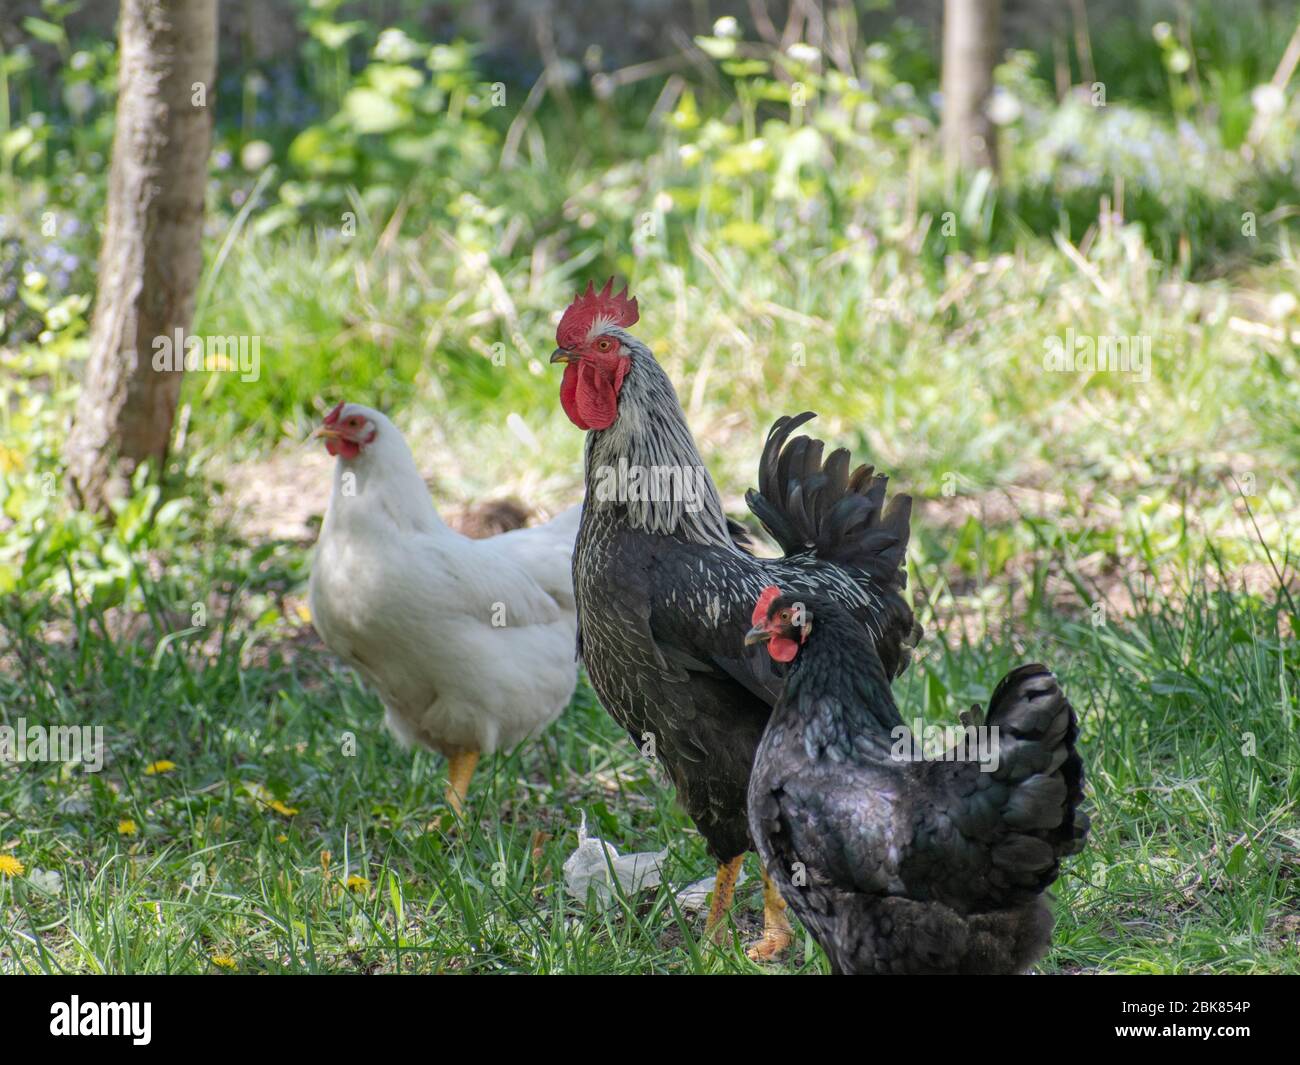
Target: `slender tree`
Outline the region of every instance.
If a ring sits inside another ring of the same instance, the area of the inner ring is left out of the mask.
[[[84,508],[105,512],[111,499],[123,492],[138,464],[150,459],[161,466],[167,455],[181,384],[180,372],[153,369],[154,340],[190,328],[200,270],[205,183],[212,125],[211,98],[216,59],[216,0],[122,0],[119,31],[120,71],[105,234],[99,258],[97,298],[91,332],[89,361],[66,452],[71,492]]]
[[[996,130],[987,113],[987,106],[993,87],[993,73],[999,50],[1001,0],[945,0],[943,32],[942,94],[943,98],[942,137],[946,165],[951,169],[997,169]]]

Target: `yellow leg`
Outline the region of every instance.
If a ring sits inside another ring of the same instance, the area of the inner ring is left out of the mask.
[[[762,938],[748,949],[747,954],[750,959],[756,961],[772,960],[786,950],[792,941],[792,932],[787,913],[787,905],[765,870],[763,874],[764,892],[764,930]]]
[[[724,940],[726,933],[725,918],[732,905],[736,885],[743,863],[743,854],[727,862],[720,864],[718,868],[715,887],[705,928],[705,936],[712,936],[715,942],[720,943]]]
[[[477,750],[464,750],[450,755],[448,761],[448,781],[445,795],[446,799],[458,818],[462,817],[463,804],[468,794],[469,783],[480,756]]]

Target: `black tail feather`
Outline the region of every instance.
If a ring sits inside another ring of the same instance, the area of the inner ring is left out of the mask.
[[[891,677],[904,671],[923,632],[901,594],[906,586],[906,552],[910,531],[911,497],[900,494],[886,502],[888,479],[866,463],[852,470],[850,451],[839,447],[823,457],[824,443],[812,437],[790,435],[815,416],[813,411],[778,419],[771,428],[760,460],[758,489],[747,492],[746,503],[787,556],[807,554],[844,568],[868,590],[876,605],[877,650]]]
[[[746,503],[787,555],[811,551],[818,558],[848,567],[864,569],[893,587],[905,587],[904,563],[910,528],[911,497],[898,494],[886,504],[887,477],[865,464],[850,472],[851,454],[844,448],[834,450],[823,460],[824,442],[803,435],[790,440],[791,434],[815,416],[813,411],[778,419],[769,433],[760,462],[758,489],[747,492]]]
[[[1039,663],[1019,666],[1001,679],[990,700],[986,724],[998,726],[1002,764],[994,775],[1017,784],[1007,813],[1022,831],[1050,848],[1051,866],[1043,872],[1040,881],[1044,887],[1058,875],[1060,858],[1078,853],[1083,848],[1089,828],[1089,819],[1082,807],[1085,769],[1077,748],[1078,727],[1076,714],[1051,671]]]

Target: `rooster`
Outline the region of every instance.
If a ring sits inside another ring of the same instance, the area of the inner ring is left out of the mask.
[[[997,733],[988,743],[970,743],[971,734],[938,760],[920,760],[892,697],[889,673],[855,617],[830,597],[785,593],[773,585],[759,597],[747,643],[765,644],[774,658],[790,664],[785,686],[758,749],[749,786],[749,824],[761,859],[786,901],[825,950],[835,973],[1011,974],[1023,971],[1049,948],[1053,920],[1042,893],[1059,875],[1061,859],[1083,848],[1089,821],[1081,810],[1084,770],[1076,749],[1077,719],[1052,674],[1042,665],[1023,665],[1005,676],[992,695],[986,725]]]
[[[771,430],[760,462],[759,491],[747,494],[748,505],[786,553],[779,559],[759,559],[749,552],[743,530],[729,521],[691,434],[672,384],[648,348],[627,331],[638,319],[637,300],[613,292],[612,280],[598,293],[590,283],[561,316],[552,361],[565,364],[560,401],[569,418],[587,433],[585,452],[586,497],[573,562],[581,656],[598,699],[638,745],[662,764],[719,867],[706,930],[720,936],[745,853],[752,848],[746,817],[746,791],[755,750],[782,684],[779,666],[743,646],[753,602],[763,587],[778,581],[792,588],[831,595],[844,604],[893,674],[904,668],[921,631],[902,596],[911,499],[898,495],[885,507],[886,479],[865,465],[850,473],[850,454],[841,448],[823,459],[821,441],[789,436],[813,414],[780,419]],[[756,959],[769,958],[785,948],[791,935],[780,894],[764,875],[764,936],[749,952]]]
[[[401,742],[439,751],[449,760],[446,799],[459,818],[479,756],[518,744],[556,719],[569,703],[577,681],[573,653],[576,625],[570,561],[580,508],[574,507],[545,524],[474,541],[448,528],[439,517],[404,438],[386,416],[362,405],[339,403],[315,432],[336,459],[332,490],[312,566],[308,598],[314,627],[327,647],[358,671],[382,698],[388,727]]]

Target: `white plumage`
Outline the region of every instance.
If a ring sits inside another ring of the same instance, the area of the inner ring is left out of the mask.
[[[581,508],[576,506],[543,525],[475,541],[452,530],[438,516],[406,442],[385,415],[354,403],[336,407],[318,432],[337,456],[331,495],[317,546],[310,581],[310,607],[314,626],[326,645],[367,679],[385,704],[387,725],[399,739],[438,751],[451,759],[448,799],[458,811],[478,754],[515,746],[554,721],[569,703],[576,684],[576,621],[570,561]]]

